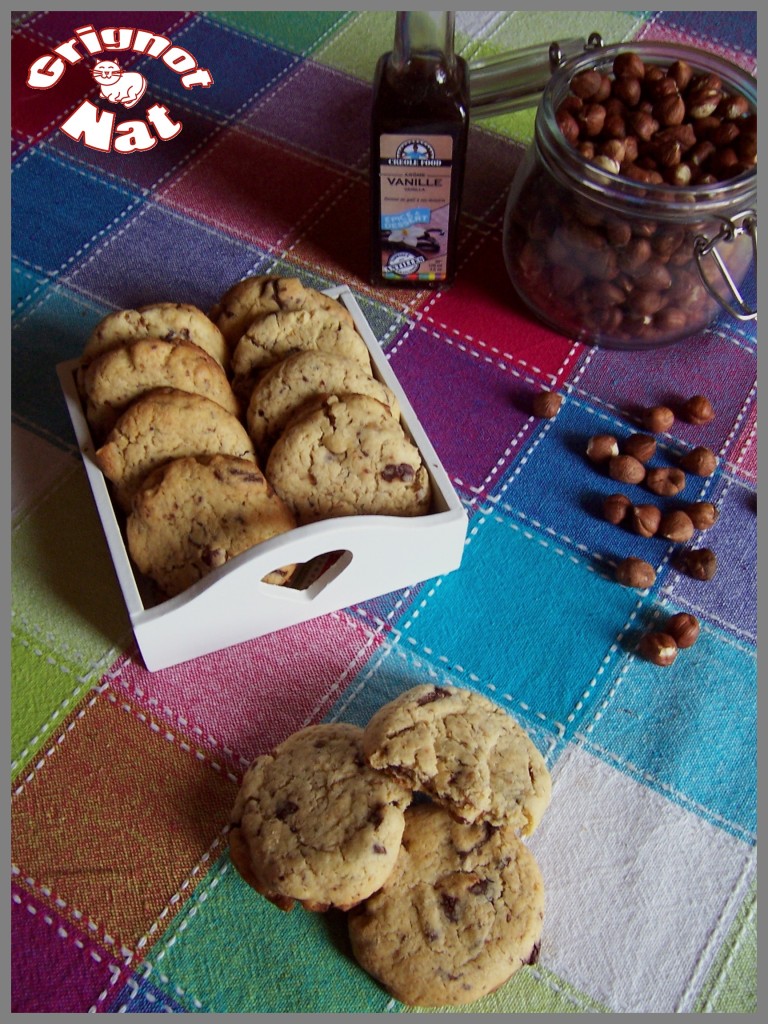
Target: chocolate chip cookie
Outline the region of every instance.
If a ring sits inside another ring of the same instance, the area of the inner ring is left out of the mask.
[[[209,398],[169,387],[155,388],[139,398],[126,409],[95,454],[96,461],[106,478],[111,482],[118,505],[125,511],[129,511],[136,491],[150,471],[172,459],[188,455],[231,454],[256,464],[255,450],[246,430],[237,417]]]
[[[374,714],[364,730],[363,749],[372,767],[393,773],[446,808],[458,820],[470,823],[484,821],[496,826],[506,823],[528,835],[534,831],[551,800],[551,778],[543,758],[523,728],[504,709],[474,690],[423,683],[403,693]]]
[[[375,514],[414,516],[430,511],[431,483],[419,451],[407,437],[387,406],[368,396],[355,395],[320,397],[307,403],[289,420],[270,453],[265,470],[267,477],[302,524],[336,516]]]
[[[104,317],[93,330],[85,345],[81,355],[81,363],[83,367],[99,354],[130,341],[149,338],[167,341],[182,341],[194,343],[204,350],[224,368],[228,367],[229,353],[225,339],[219,329],[201,309],[188,303],[156,302],[133,309],[117,310]]]
[[[182,457],[160,466],[145,478],[134,497],[125,528],[129,553],[140,570],[155,581],[168,597],[175,596],[232,558],[271,537],[295,527],[295,519],[253,462],[231,455]],[[265,577],[265,583],[283,584],[291,578],[295,565],[277,568]]]
[[[376,891],[391,873],[398,855],[404,824],[404,810],[410,802],[410,789],[367,765],[361,749],[362,730],[348,723],[314,724],[293,734],[269,754],[257,757],[244,776],[231,816],[229,838],[232,861],[247,883],[280,908],[289,911],[297,901],[310,911],[322,911],[332,907],[348,909]]]
[[[260,455],[266,456],[288,420],[306,400],[319,394],[343,396],[352,393],[367,395],[387,405],[396,419],[400,414],[399,404],[393,392],[358,363],[342,356],[317,350],[297,353],[287,357],[264,373],[252,390],[246,413],[246,421],[249,433]]]
[[[433,1007],[465,1004],[476,1000],[504,984],[519,968],[537,961],[544,913],[544,884],[534,856],[508,825],[497,828],[485,822],[472,825],[458,823],[442,808],[434,804],[415,804],[407,810],[401,849],[393,872],[377,892],[349,913],[348,926],[353,953],[359,964],[396,998],[407,1005]]]
[[[203,349],[192,343],[162,341],[148,338],[126,343],[96,356],[83,370],[80,385],[85,402],[86,417],[95,436],[102,438],[111,430],[120,415],[132,401],[155,387],[167,386],[209,397],[235,416],[240,415],[240,406],[222,366]]]
[[[231,359],[234,389],[241,395],[250,395],[253,384],[264,371],[288,356],[301,351],[315,351],[330,352],[354,361],[370,375],[371,363],[367,347],[360,334],[335,312],[317,308],[294,310],[282,310],[257,317],[241,336],[234,349]]]
[[[233,349],[244,332],[256,317],[282,310],[295,310],[313,308],[331,311],[347,322],[350,327],[354,327],[354,320],[342,303],[303,283],[298,278],[267,274],[250,276],[234,284],[210,310],[209,317],[222,332],[230,349]]]

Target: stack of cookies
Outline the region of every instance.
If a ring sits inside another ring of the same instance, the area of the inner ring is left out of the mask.
[[[258,543],[303,524],[330,517],[359,514],[420,515],[430,510],[430,481],[419,452],[403,431],[396,397],[374,374],[366,345],[345,305],[295,279],[263,274],[235,283],[208,314],[187,303],[161,302],[109,314],[95,327],[81,354],[76,380],[96,448],[95,459],[110,484],[117,508],[125,515],[128,553],[140,571],[153,580],[165,597],[175,596],[214,569]],[[282,566],[264,578],[278,585],[290,581],[296,566]]]
[[[346,910],[353,953],[360,965],[396,998],[411,1006],[465,1005],[496,989],[521,967],[537,960],[544,908],[544,888],[538,864],[520,837],[532,834],[551,800],[551,779],[543,758],[521,726],[499,706],[474,691],[448,686],[418,685],[381,708],[363,729],[346,723],[312,725],[292,735],[269,754],[257,757],[245,774],[231,816],[229,838],[232,861],[247,884],[283,910],[290,910],[297,901],[308,911]]]

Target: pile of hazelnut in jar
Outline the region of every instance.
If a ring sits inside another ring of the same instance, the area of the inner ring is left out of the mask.
[[[727,285],[711,254],[700,258],[699,242],[719,235],[731,217],[745,217],[756,200],[756,109],[747,97],[713,71],[700,71],[681,58],[654,64],[633,51],[618,51],[611,61],[576,70],[564,87],[546,92],[537,118],[536,137],[512,184],[505,221],[504,253],[509,275],[518,292],[539,317],[563,333],[587,341],[616,347],[637,348],[670,343],[705,327],[719,311],[716,295],[727,298]],[[718,252],[736,285],[741,283],[754,257],[754,238],[739,230],[719,243]]]
[[[668,184],[678,186],[714,184],[751,169],[757,162],[757,120],[745,96],[726,93],[721,78],[713,73],[696,74],[685,60],[674,60],[667,69],[655,64],[647,65],[636,52],[619,53],[613,61],[613,77],[594,69],[581,72],[571,80],[571,91],[557,109],[557,122],[566,140],[600,168],[648,184]]]

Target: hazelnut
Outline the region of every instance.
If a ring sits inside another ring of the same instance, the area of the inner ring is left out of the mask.
[[[698,638],[700,633],[700,624],[698,619],[690,613],[681,612],[671,616],[667,621],[665,627],[665,632],[674,639],[679,649],[686,649],[692,646]]]
[[[630,436],[623,442],[622,447],[623,453],[632,456],[642,463],[646,463],[652,458],[656,451],[657,444],[655,438],[649,435],[637,433]]]
[[[696,530],[706,530],[713,526],[717,521],[719,517],[719,510],[713,503],[705,501],[688,504],[685,509]]]
[[[618,563],[615,573],[616,581],[622,585],[641,589],[645,589],[653,585],[656,579],[656,573],[652,565],[646,561],[634,556],[629,556]]]
[[[619,446],[615,437],[609,434],[598,434],[591,436],[587,444],[586,455],[594,462],[601,462],[619,454]]]
[[[703,446],[699,446],[694,448],[681,457],[679,461],[680,467],[684,470],[699,476],[706,477],[711,476],[715,471],[717,464],[717,457],[710,449]]]
[[[639,504],[631,506],[627,514],[627,522],[631,530],[639,535],[647,538],[653,536],[657,533],[662,517],[661,509],[652,504]]]
[[[695,425],[702,425],[707,423],[714,419],[715,413],[711,402],[706,396],[700,395],[696,395],[689,398],[685,403],[681,411],[684,419],[688,422]]]
[[[646,486],[654,493],[661,496],[674,496],[678,494],[684,489],[686,482],[685,474],[681,469],[674,467],[658,467],[648,471],[645,480]]]
[[[668,666],[672,664],[678,655],[678,645],[673,637],[663,632],[648,632],[639,640],[638,650],[642,657],[658,666]]]
[[[555,392],[548,391],[544,391],[536,394],[533,399],[532,406],[534,415],[541,418],[553,419],[557,414],[562,404],[562,396]]]
[[[615,525],[620,524],[625,518],[631,506],[630,500],[624,495],[620,493],[615,493],[606,497],[603,502],[603,513],[605,520]]]
[[[654,433],[662,433],[670,430],[674,422],[675,417],[673,411],[665,406],[656,406],[646,410],[643,419],[645,425],[648,430]]]
[[[717,561],[715,553],[709,548],[683,550],[675,561],[676,568],[693,579],[704,581],[712,579],[716,573]]]
[[[641,483],[645,477],[646,471],[644,465],[637,459],[630,455],[614,455],[608,461],[608,473],[613,480],[626,483]]]
[[[688,514],[681,510],[675,510],[666,513],[662,516],[657,531],[660,536],[673,542],[684,543],[690,540],[694,532],[694,526]]]

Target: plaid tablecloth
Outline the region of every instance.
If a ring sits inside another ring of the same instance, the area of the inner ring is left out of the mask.
[[[532,110],[475,123],[471,129],[458,278],[450,290],[377,292],[367,284],[369,99],[374,59],[392,43],[394,12],[109,12],[16,13],[12,33],[12,829],[12,1004],[14,1011],[175,1012],[405,1012],[352,959],[342,914],[283,913],[245,886],[228,858],[225,822],[248,761],[308,722],[361,722],[399,691],[429,679],[476,689],[506,707],[528,729],[553,771],[553,803],[530,843],[546,879],[547,905],[540,960],[468,1010],[515,1012],[750,1012],[756,1008],[756,330],[726,317],[673,349],[624,353],[587,347],[534,323],[511,294],[501,258],[501,226],[508,185],[533,128]],[[149,674],[138,654],[56,376],[55,365],[78,355],[91,328],[109,311],[167,298],[207,308],[239,277],[267,271],[296,276],[318,287],[350,285],[466,507],[469,525],[461,570],[167,670]],[[674,571],[667,544],[605,524],[594,508],[613,485],[584,459],[585,439],[602,431],[624,437],[637,430],[640,407],[709,394],[718,415],[702,428],[678,420],[659,446],[662,460],[704,443],[720,456],[716,475],[691,485],[685,497],[713,500],[721,514],[706,540],[719,556],[717,577],[703,584]],[[664,38],[711,49],[753,72],[756,67],[756,12],[517,12],[458,12],[457,46],[469,58],[599,30],[606,42]],[[147,78],[148,93],[125,122],[159,103],[182,131],[141,152],[98,151],[60,130],[86,97],[99,106],[90,63],[113,57]],[[149,56],[113,51],[69,64],[48,90],[26,84],[31,65],[55,78],[52,50],[73,38],[84,54],[87,27],[144,29],[172,40],[180,70]],[[638,635],[676,610],[692,611],[702,622],[699,642],[664,670],[637,656]],[[632,553],[651,560],[659,574],[648,594],[618,586],[612,578],[615,561]],[[545,386],[565,399],[556,420],[530,416],[530,396]],[[214,80],[184,88],[185,52]]]

